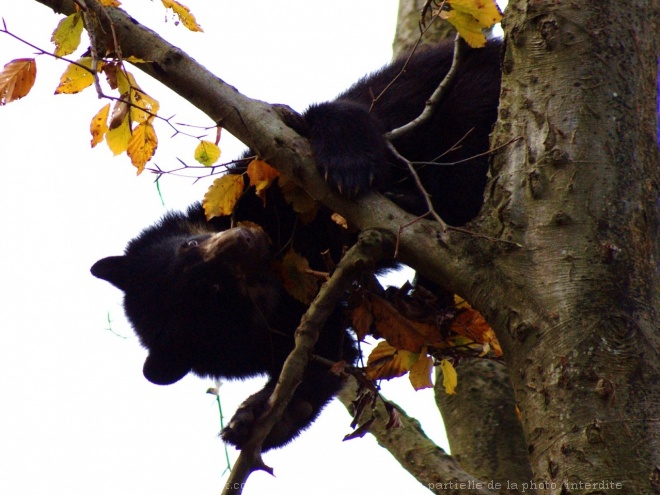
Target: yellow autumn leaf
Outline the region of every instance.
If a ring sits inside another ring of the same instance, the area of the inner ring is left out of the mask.
[[[169,9],[172,9],[174,13],[178,16],[184,26],[188,29],[192,31],[203,32],[203,29],[199,25],[196,20],[194,16],[190,11],[189,8],[173,0],[161,0],[164,6]]]
[[[495,355],[499,357],[503,355],[503,351],[499,342],[495,334],[491,328],[491,333],[488,335],[493,337],[491,339],[487,341],[485,345],[490,347],[493,351]]]
[[[472,307],[471,306],[465,299],[460,296],[456,294],[454,294],[454,306],[458,309],[469,309]]]
[[[0,74],[0,106],[4,105],[27,95],[33,86],[36,78],[36,62],[33,58],[14,59],[6,64]]]
[[[106,134],[106,142],[109,148],[115,156],[125,152],[128,148],[128,144],[131,138],[131,130],[127,112],[120,122],[120,124],[114,127],[110,126],[109,130]]]
[[[455,389],[457,385],[457,374],[451,362],[446,359],[443,359],[440,364],[440,368],[442,372],[443,376],[443,386],[447,394],[452,395],[456,394]]]
[[[132,121],[139,123],[148,121],[154,118],[159,109],[159,102],[142,91],[134,89],[130,93],[130,102],[135,106],[131,106],[130,111]]]
[[[108,131],[107,121],[110,107],[110,103],[108,103],[94,116],[90,124],[90,132],[92,135],[91,146],[92,148],[101,142]]]
[[[498,6],[494,0],[446,0],[452,10],[448,11],[443,11],[440,15],[454,26],[462,37],[471,47],[476,48],[485,46],[486,40],[482,30],[488,28],[501,21],[502,16]]]
[[[121,59],[125,62],[129,62],[132,64],[134,64],[147,63],[148,61],[144,59],[139,58],[133,55]]]
[[[133,165],[138,169],[137,174],[141,174],[146,164],[154,154],[156,150],[158,142],[156,134],[152,124],[148,121],[139,124],[133,131],[132,135],[128,143],[127,153],[130,158]]]
[[[54,94],[74,94],[79,92],[90,86],[94,83],[94,77],[91,71],[92,57],[83,57],[75,63],[70,64],[60,78],[60,83],[56,89]]]
[[[54,53],[57,56],[62,57],[71,54],[77,49],[80,43],[83,26],[82,13],[74,13],[61,20],[58,24],[52,35],[51,40],[56,46]]]
[[[122,66],[120,64],[116,65],[113,65],[113,70],[114,78],[113,85],[115,85],[119,93],[123,95],[126,94],[126,96],[133,87],[139,88],[136,81],[131,73],[123,70]]]
[[[215,180],[206,193],[203,200],[203,206],[207,220],[211,219],[218,216],[225,216],[231,214],[236,203],[240,197],[244,189],[244,179],[242,175],[236,174],[226,174]]]
[[[215,144],[209,141],[201,140],[196,148],[194,153],[194,157],[198,162],[207,167],[212,165],[219,159],[220,155],[220,148]]]
[[[116,83],[119,93],[131,104],[129,109],[131,121],[138,123],[146,122],[154,117],[157,113],[159,109],[159,102],[141,90],[132,73],[122,70],[119,68],[115,71]]]
[[[453,10],[467,14],[474,18],[481,28],[487,29],[491,27],[502,20],[502,14],[495,0],[446,0]]]
[[[424,347],[417,362],[410,368],[409,375],[409,379],[414,389],[417,390],[434,387],[431,374],[433,369],[434,363],[433,358],[427,354],[426,347]]]
[[[99,3],[104,6],[107,7],[119,7],[121,4],[122,3],[117,0],[99,0]]]
[[[451,335],[444,341],[442,345],[436,346],[440,349],[455,348],[462,348],[480,351],[483,349],[483,345],[474,342],[474,340],[466,336],[462,335]]]
[[[461,36],[471,48],[480,48],[485,46],[486,42],[486,38],[481,27],[475,18],[468,14],[457,10],[450,11],[444,11],[439,15],[453,25]]]

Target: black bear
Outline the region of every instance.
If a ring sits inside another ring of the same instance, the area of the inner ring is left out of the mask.
[[[246,191],[234,209],[232,221],[225,217],[206,220],[201,205],[192,205],[186,213],[170,213],[129,243],[123,255],[101,259],[92,268],[92,274],[125,291],[125,313],[149,354],[144,365],[144,377],[157,384],[172,384],[189,372],[202,376],[239,379],[265,373],[271,378],[263,390],[247,399],[222,433],[224,439],[240,448],[249,438],[253,422],[264,409],[286,356],[293,347],[293,334],[306,308],[286,291],[278,263],[289,247],[306,258],[314,271],[327,269],[320,252],[329,249],[336,260],[347,239],[346,230],[334,224],[328,211],[320,210],[312,221],[300,221],[277,186],[267,190],[266,202]],[[406,65],[400,60],[359,81],[335,101],[311,106],[294,127],[309,139],[320,171],[331,185],[350,197],[375,187],[415,214],[425,212],[421,195],[398,159],[390,152],[382,134],[418,117],[430,95],[451,67],[453,44],[444,44],[415,54]],[[393,143],[399,153],[414,163],[437,212],[451,225],[462,225],[477,215],[482,203],[488,163],[489,134],[496,118],[500,83],[500,43],[491,41],[486,48],[468,51],[450,88],[429,122]],[[343,383],[319,363],[312,362],[282,420],[265,440],[264,450],[285,444],[308,426]],[[356,361],[357,352],[340,307],[336,309],[323,329],[315,353],[332,361]],[[243,172],[240,162],[231,173]]]
[[[266,374],[272,378],[261,391],[246,400],[222,434],[225,440],[240,447],[249,437],[251,424],[262,411],[274,387],[283,363],[293,347],[293,333],[307,307],[287,293],[274,262],[277,248],[262,228],[252,225],[230,228],[225,218],[206,221],[202,207],[196,203],[185,213],[169,213],[154,226],[146,229],[126,246],[124,255],[105,258],[92,265],[92,274],[109,282],[125,292],[124,309],[142,344],[150,351],[142,371],[150,382],[164,385],[174,383],[190,372],[204,377],[243,378]],[[305,376],[282,420],[267,438],[263,446],[264,450],[287,442],[315,418],[322,408],[342,385],[342,380],[317,363],[312,362],[306,371]],[[318,343],[319,353],[335,362],[344,359],[353,364],[357,356],[353,339],[346,331],[341,312],[337,310],[329,319]]]

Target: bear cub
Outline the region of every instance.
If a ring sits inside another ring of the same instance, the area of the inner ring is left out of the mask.
[[[307,308],[286,291],[273,260],[276,256],[274,244],[262,228],[250,225],[231,228],[222,218],[207,223],[201,205],[192,205],[186,213],[170,213],[129,243],[123,255],[105,258],[92,265],[92,274],[111,283],[124,292],[124,309],[142,344],[149,352],[143,368],[144,376],[154,384],[171,385],[190,372],[203,377],[244,378],[267,374],[271,379],[261,391],[247,399],[222,433],[224,440],[239,447],[250,437],[252,423],[263,411],[275,385],[283,364],[294,345],[293,334]],[[281,421],[266,439],[264,450],[286,443],[315,418],[323,407],[342,386],[342,380],[317,363],[312,362]],[[336,310],[329,319],[317,345],[319,354],[335,362],[345,359],[352,364],[357,356],[353,339],[345,330],[340,311]]]
[[[264,410],[283,364],[293,345],[293,335],[307,307],[287,292],[277,263],[290,248],[305,257],[313,270],[328,271],[321,252],[327,249],[336,261],[343,246],[351,242],[348,232],[330,219],[330,212],[321,208],[312,221],[301,221],[283,196],[278,186],[268,188],[266,202],[246,190],[234,209],[233,218],[217,218],[207,221],[200,203],[190,207],[187,212],[170,213],[129,242],[123,255],[100,259],[91,269],[93,275],[107,281],[124,292],[124,310],[143,346],[150,351],[142,369],[147,380],[162,385],[174,383],[191,371],[195,375],[229,379],[268,374],[269,380],[262,390],[246,399],[222,433],[224,440],[240,448],[250,438],[253,423]],[[364,78],[334,101],[310,106],[294,128],[309,139],[320,171],[330,185],[349,197],[375,188],[412,213],[425,214],[424,197],[414,184],[404,164],[392,154],[382,134],[415,119],[452,64],[453,44],[443,44],[414,54],[405,67],[402,59]],[[462,225],[475,217],[482,205],[488,162],[489,135],[496,118],[500,84],[500,42],[492,41],[483,49],[468,51],[449,90],[430,119],[420,127],[392,143],[400,155],[413,162],[436,211],[449,225]],[[264,451],[287,443],[307,427],[342,386],[342,380],[320,364],[312,360],[284,416],[264,442]],[[340,306],[323,327],[315,353],[333,362],[344,360],[353,365],[359,355]],[[239,163],[230,173],[243,173],[245,164]]]

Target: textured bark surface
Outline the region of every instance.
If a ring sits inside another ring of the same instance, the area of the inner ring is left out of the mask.
[[[483,480],[492,480],[506,487],[508,483],[516,483],[520,486],[534,478],[529,465],[527,447],[519,418],[516,412],[516,403],[505,364],[486,360],[461,361],[456,368],[459,378],[458,386],[455,395],[445,394],[441,375],[436,381],[436,401],[442,415],[453,456],[466,471]]]
[[[426,2],[425,0],[400,0],[397,22],[397,26],[393,46],[394,59],[409,52],[414,45],[419,40],[421,31],[420,26],[420,14]],[[429,46],[433,45],[442,40],[454,38],[456,32],[452,25],[446,22],[441,22],[438,18],[424,34],[420,42],[420,47]]]
[[[657,61],[658,48],[653,34],[655,12],[651,2],[575,2],[569,3],[516,1],[509,4],[505,30],[507,36],[500,118],[495,134],[495,144],[523,138],[496,155],[486,217],[482,223],[494,235],[521,243],[523,249],[500,251],[492,258],[494,270],[473,293],[503,342],[529,448],[532,467],[537,482],[546,484],[541,493],[586,493],[618,482],[625,493],[656,493],[658,474],[658,410],[660,362],[658,358],[658,236]],[[519,297],[494,301],[493,291],[515,289]]]

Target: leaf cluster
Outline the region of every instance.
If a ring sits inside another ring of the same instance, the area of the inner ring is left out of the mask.
[[[458,378],[451,362],[462,358],[483,357],[499,358],[503,354],[494,332],[481,315],[460,298],[448,302],[420,286],[405,285],[399,289],[384,290],[375,277],[366,277],[364,281],[356,283],[350,291],[350,315],[352,326],[361,342],[368,335],[381,340],[369,355],[365,372],[368,380],[390,379],[408,373],[411,383],[416,390],[433,386],[431,373],[435,365],[439,365],[443,373],[445,389],[449,395],[454,393]],[[215,179],[204,197],[203,205],[207,218],[231,215],[243,194],[257,194],[266,205],[265,191],[271,187],[279,187],[287,201],[305,224],[311,221],[317,213],[319,205],[301,189],[264,161],[254,157],[250,162],[244,174],[230,173]],[[278,264],[285,289],[296,299],[309,305],[318,293],[320,279],[326,280],[331,274],[319,274],[312,271],[307,260],[290,248]],[[345,221],[335,214],[333,218],[342,227],[346,228]]]
[[[158,115],[159,103],[140,88],[133,74],[126,70],[124,62],[141,63],[145,61],[132,57],[122,58],[120,51],[116,46],[106,48],[106,53],[98,53],[99,47],[90,42],[91,48],[74,62],[65,58],[79,49],[83,32],[92,21],[77,5],[77,11],[61,20],[50,37],[55,47],[52,55],[39,48],[40,52],[69,62],[55,90],[55,94],[74,94],[94,85],[100,97],[114,101],[113,108],[109,102],[95,114],[90,123],[91,147],[95,146],[105,139],[108,146],[115,156],[125,152],[140,174],[157,149],[158,139],[153,124]],[[0,73],[0,106],[27,96],[36,81],[36,58],[25,58],[9,61]],[[185,27],[193,31],[203,31],[188,8],[172,0],[162,0],[163,5],[174,13]],[[208,167],[219,158],[220,154],[217,144],[202,141],[195,153],[195,158]],[[118,7],[121,3],[116,0],[101,0],[100,4],[105,7]],[[104,74],[110,92],[104,92],[101,88],[100,74]],[[10,34],[5,25],[3,32]]]

